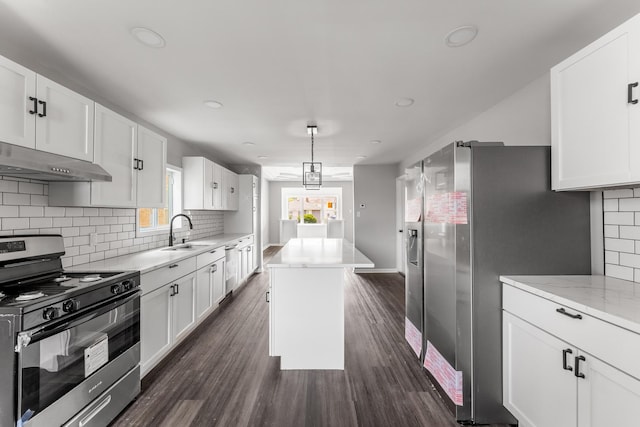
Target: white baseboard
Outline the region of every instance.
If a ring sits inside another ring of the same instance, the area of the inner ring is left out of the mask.
[[[353,272],[357,274],[362,273],[398,273],[398,270],[394,268],[355,268]]]

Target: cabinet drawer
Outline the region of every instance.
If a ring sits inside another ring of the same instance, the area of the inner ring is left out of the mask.
[[[640,379],[640,366],[637,362],[637,356],[640,352],[640,335],[592,316],[503,283],[503,309],[508,312],[573,345],[588,353],[601,359],[611,365]],[[576,319],[557,311],[562,309],[568,314],[582,317]],[[625,347],[620,347],[623,342]]]
[[[142,295],[152,291],[168,283],[176,280],[196,270],[196,257],[192,257],[186,259],[171,263],[168,265],[142,275],[141,280]]]
[[[253,243],[253,235],[250,235],[237,240],[238,244],[238,247],[241,248],[245,247]]]
[[[222,246],[206,252],[197,256],[197,260],[196,264],[198,269],[206,266],[220,259],[221,258],[225,257],[225,251],[224,246]]]

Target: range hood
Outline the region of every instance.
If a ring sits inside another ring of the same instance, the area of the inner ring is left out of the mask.
[[[100,166],[90,162],[6,143],[0,141],[0,175],[48,181],[112,181],[112,176]]]

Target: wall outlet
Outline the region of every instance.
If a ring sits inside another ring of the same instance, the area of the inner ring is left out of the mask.
[[[360,218],[360,211],[357,211],[356,213],[356,217],[359,218]]]
[[[361,209],[362,209],[366,208],[366,204],[364,203],[362,203],[359,205]]]

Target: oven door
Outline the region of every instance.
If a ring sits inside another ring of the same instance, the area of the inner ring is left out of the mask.
[[[140,298],[137,292],[81,312],[72,318],[62,320],[33,331],[22,332],[18,337],[18,384],[17,391],[18,407],[17,415],[18,423],[27,426],[61,425],[77,413],[119,379],[138,365],[140,357]]]

